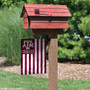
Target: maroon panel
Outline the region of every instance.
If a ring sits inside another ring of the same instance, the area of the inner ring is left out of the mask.
[[[21,39],[21,57],[22,55],[21,62],[21,73],[22,75],[37,74],[45,74],[46,72],[46,57],[45,59],[46,55],[46,40],[44,39]],[[32,55],[32,59],[31,57]],[[43,63],[44,61],[44,65]]]

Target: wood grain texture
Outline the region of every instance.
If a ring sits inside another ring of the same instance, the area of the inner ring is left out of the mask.
[[[28,17],[24,17],[23,20],[24,25],[24,29],[28,29]]]
[[[24,18],[24,23],[28,23],[28,18],[26,18],[28,17]]]
[[[70,16],[70,14],[68,10],[69,9],[51,9],[53,8],[44,9],[40,8],[39,11],[38,17],[39,16],[54,16],[55,14],[55,17],[57,13],[58,15],[59,16]],[[35,8],[26,8],[26,9],[28,16],[37,16],[37,14],[35,14]]]
[[[28,29],[28,23],[24,23],[24,29]]]
[[[50,11],[44,12],[40,12],[40,14],[35,14],[35,12],[29,12],[31,11],[27,12],[28,16],[50,16],[54,17],[52,16],[61,17],[70,17],[71,16],[69,12],[48,12]]]
[[[57,46],[58,48],[57,39],[57,35],[55,34],[50,34],[49,36],[50,40],[49,47],[49,57],[48,55],[49,59],[49,90],[58,90],[58,85],[57,72],[57,55],[58,57],[57,52]]]
[[[31,29],[67,29],[68,27],[68,17],[72,16],[71,15],[66,5],[50,5],[42,4],[44,5],[40,4],[24,4],[23,9],[21,15],[22,18],[23,16],[24,20],[24,29],[30,28]],[[39,13],[37,14],[35,14],[35,9],[39,9]],[[28,19],[26,18],[29,17]]]
[[[40,4],[24,4],[23,9],[21,15],[22,18],[23,16],[25,12],[26,11],[29,17],[30,16],[51,16],[54,17],[52,16],[59,17],[71,17],[71,15],[66,5],[48,5],[42,4],[44,5]],[[39,14],[35,14],[35,9],[39,9],[40,14],[39,12]],[[24,10],[24,13],[23,12]]]
[[[63,29],[68,28],[68,18],[66,17],[67,18],[61,17],[63,18],[59,17],[49,17],[51,18],[47,17],[38,17],[34,16],[36,17],[28,17],[30,18],[30,22],[29,22],[27,17],[24,18],[24,23],[28,23],[26,24],[31,23],[29,24],[30,26],[29,25],[30,29]]]
[[[30,29],[63,29],[68,28],[68,22],[66,21],[31,21],[30,24]]]
[[[54,13],[57,12],[68,12],[68,9],[61,9],[63,8],[59,9],[58,8],[54,9],[50,8],[44,9],[41,7],[39,9],[40,12],[46,12],[50,11]],[[35,9],[37,8],[27,8],[26,6],[26,11],[31,12],[35,12]]]

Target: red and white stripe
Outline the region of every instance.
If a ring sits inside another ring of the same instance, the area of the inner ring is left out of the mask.
[[[34,39],[34,53],[21,53],[21,75],[38,74],[42,74],[46,73],[46,40],[44,39]]]

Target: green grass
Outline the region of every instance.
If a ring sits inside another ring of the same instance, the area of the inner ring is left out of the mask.
[[[22,88],[22,90],[48,90],[48,79],[35,77],[29,76],[22,76],[17,74],[11,73],[4,71],[0,70],[0,88]],[[58,83],[58,90],[90,90],[90,80],[59,80]]]

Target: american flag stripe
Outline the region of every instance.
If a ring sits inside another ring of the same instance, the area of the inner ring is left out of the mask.
[[[25,75],[25,54],[23,54],[23,75]]]
[[[25,54],[25,75],[27,75],[27,54]]]
[[[41,65],[41,45],[40,47],[41,43],[41,40],[39,38],[39,74],[41,74],[41,69],[40,71],[41,67],[40,69]]]
[[[32,53],[21,53],[21,75],[37,74],[42,74],[46,73],[46,40],[44,39],[34,39],[34,45],[33,43],[34,47],[34,52]]]
[[[31,54],[31,74],[35,73],[32,71],[34,71],[33,68],[33,54]]]
[[[29,54],[27,54],[27,75],[29,75]]]
[[[35,74],[37,74],[37,39],[35,39]]]

